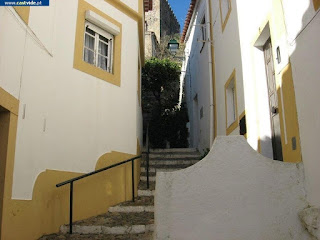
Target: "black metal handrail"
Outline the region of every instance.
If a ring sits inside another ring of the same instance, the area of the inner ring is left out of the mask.
[[[132,162],[132,200],[134,203],[134,161],[142,157],[141,155],[140,155],[133,158],[123,161],[119,163],[114,164],[104,168],[99,169],[95,171],[85,174],[82,175],[57,184],[56,183],[56,187],[60,187],[66,185],[66,184],[70,184],[70,205],[69,224],[69,233],[72,234],[72,230],[73,210],[73,184],[74,182],[82,179],[96,174],[107,170],[124,164],[130,162]]]
[[[146,150],[148,151],[142,152],[142,153],[146,154],[146,163],[145,167],[147,178],[147,189],[149,189],[149,156],[150,152],[149,139],[149,124],[147,125],[146,138]]]

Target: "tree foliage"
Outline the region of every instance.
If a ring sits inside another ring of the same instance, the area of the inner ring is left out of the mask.
[[[144,93],[152,93],[153,96],[157,103],[152,103],[158,105],[159,110],[163,111],[167,109],[172,109],[177,105],[179,97],[179,86],[180,66],[179,64],[168,59],[161,59],[153,58],[146,61],[145,67],[143,68],[142,79],[142,89]]]
[[[145,115],[148,115],[148,120],[150,123],[150,129],[149,133],[150,141],[153,147],[161,148],[166,147],[166,143],[169,142],[171,147],[186,147],[187,143],[187,135],[186,123],[188,120],[186,111],[184,107],[180,109],[177,107],[179,99],[180,83],[180,64],[167,58],[161,59],[153,58],[146,61],[145,65],[142,72],[142,85],[143,111]]]

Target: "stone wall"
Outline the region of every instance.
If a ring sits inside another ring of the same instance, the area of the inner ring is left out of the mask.
[[[153,10],[145,13],[145,19],[147,27],[146,26],[146,31],[150,32],[154,32],[157,39],[160,43],[162,37],[166,35],[170,35],[175,34],[180,32],[180,26],[175,15],[174,14],[167,0],[154,0],[153,3]]]
[[[156,53],[158,48],[158,43],[154,32],[148,32],[150,31],[146,32],[145,33],[145,58],[148,59],[152,57],[156,57]]]
[[[180,32],[180,26],[176,17],[168,2],[168,0],[161,0],[160,17],[161,24],[160,25],[160,36],[161,38],[167,35],[172,35]]]
[[[153,6],[152,11],[149,11],[145,13],[146,29],[146,31],[150,32],[154,32],[158,40],[160,39],[160,0],[154,0],[153,2]]]

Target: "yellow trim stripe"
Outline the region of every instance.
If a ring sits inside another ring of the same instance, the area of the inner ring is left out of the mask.
[[[231,0],[226,0],[229,1],[229,5],[230,7],[226,16],[224,20],[222,18],[222,5],[221,7],[222,3],[220,2],[224,0],[219,0],[220,12],[221,24],[222,28],[222,32],[224,32],[224,30],[227,24],[230,14],[232,9]]]
[[[226,131],[226,135],[230,135],[238,126],[238,121],[239,121],[238,117],[237,96],[236,79],[236,71],[235,68],[229,78],[225,84],[225,109]],[[227,103],[227,94],[226,92],[228,87],[232,80],[234,80],[235,98],[235,114],[236,118],[234,122],[229,126],[228,125],[227,112],[228,108]]]
[[[320,0],[313,0],[314,8],[316,12],[319,8],[320,6]]]
[[[19,100],[17,99],[13,96],[7,92],[2,88],[0,86],[0,105],[9,111],[16,115],[18,115],[19,105]]]
[[[139,33],[140,53],[141,61],[142,65],[144,65],[145,59],[144,54],[145,56],[144,49],[144,30],[143,5],[143,1],[141,0],[139,0],[139,12],[137,12],[132,9],[122,2],[118,0],[104,0],[107,2],[111,5],[118,9],[120,11],[124,13],[128,16],[136,21],[137,21],[138,25]]]
[[[24,22],[28,25],[29,21],[30,11],[30,7],[13,7],[18,14]]]

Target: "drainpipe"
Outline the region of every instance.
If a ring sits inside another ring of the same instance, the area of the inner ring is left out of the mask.
[[[210,20],[209,21],[207,20],[206,25],[208,40],[209,40],[207,45],[208,51],[208,64],[209,70],[210,88],[212,91],[210,95],[210,114],[211,118],[210,123],[210,149],[212,145],[216,134],[214,131],[217,129],[214,129],[215,122],[216,117],[214,114],[214,107],[215,109],[214,102],[214,96],[213,85],[213,65],[212,60],[213,58],[211,48],[213,48],[213,39],[210,37],[214,35],[211,32],[212,17],[211,12],[211,5],[209,1],[212,1],[210,0],[206,0],[206,15],[209,16],[205,18]],[[213,26],[212,29],[213,31]]]

